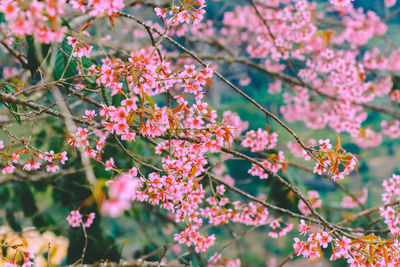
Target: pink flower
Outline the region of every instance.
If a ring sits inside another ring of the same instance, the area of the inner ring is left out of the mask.
[[[91,120],[92,120],[94,116],[95,117],[97,115],[95,110],[85,110],[85,115],[81,117]]]
[[[65,150],[64,152],[62,152],[59,156],[60,161],[62,165],[63,163],[63,166],[68,159],[67,154],[67,153]]]
[[[344,255],[348,253],[348,250],[352,247],[350,246],[351,240],[348,238],[343,236],[342,239],[343,240],[336,240],[335,247],[336,245],[336,248],[341,255]]]
[[[301,235],[305,235],[307,234],[310,229],[311,231],[311,227],[307,225],[303,219],[300,220],[299,230]]]
[[[353,0],[330,0],[331,4],[342,7],[345,6],[349,5]]]
[[[320,243],[320,244],[323,248],[327,248],[327,247],[329,243],[332,239],[328,233],[326,232],[322,232],[322,234],[318,233],[317,232],[316,241],[317,239]]]
[[[89,228],[93,222],[95,217],[95,213],[93,212],[91,213],[88,215],[87,214],[87,218],[85,222],[83,223],[84,227]]]
[[[112,169],[115,165],[114,166],[114,161],[112,157],[110,159],[106,161],[105,166],[106,166],[105,169],[107,171],[112,170]]]
[[[82,222],[82,216],[79,211],[80,210],[72,210],[68,216],[67,215],[67,220],[70,225],[75,228],[76,227],[78,227]]]
[[[161,18],[164,18],[165,20],[166,16],[166,11],[165,9],[161,9],[157,7],[153,9],[155,10],[153,11],[155,11],[157,16]]]
[[[190,22],[190,17],[189,13],[185,10],[180,12],[179,12],[177,16],[177,20],[181,23],[185,22],[188,23]]]
[[[136,103],[137,99],[136,97],[134,98],[128,98],[121,101],[121,105],[127,108],[127,111],[136,110],[137,108]]]
[[[385,0],[385,4],[387,8],[388,6],[388,8],[392,7],[396,4],[396,0]]]
[[[47,173],[48,172],[56,172],[59,168],[59,166],[58,166],[53,163],[52,163],[46,166]]]
[[[216,187],[216,189],[218,193],[218,194],[223,195],[225,191],[225,186],[224,185],[220,185]]]
[[[7,164],[6,164],[4,168],[2,169],[2,173],[4,174],[8,173],[12,173],[14,172],[15,166]]]
[[[45,152],[45,156],[44,159],[48,161],[50,164],[53,160],[54,155],[54,151],[52,150],[49,152]]]

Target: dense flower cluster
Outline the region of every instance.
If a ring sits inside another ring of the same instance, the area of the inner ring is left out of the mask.
[[[34,257],[35,259],[34,253],[30,250],[29,249],[22,253],[23,255],[23,262],[21,266],[22,267],[30,267],[34,266]],[[16,267],[20,266],[16,263],[16,256],[15,258],[8,262],[6,262],[4,266],[7,267]]]
[[[265,149],[274,149],[277,143],[277,136],[279,136],[275,133],[269,133],[269,131],[263,131],[262,129],[258,129],[257,131],[252,130],[246,133],[246,137],[242,142],[242,146],[251,148],[251,151],[254,152],[261,151]]]
[[[332,261],[342,258],[346,259],[350,267],[384,266],[397,266],[400,262],[400,258],[398,254],[399,246],[397,239],[393,241],[382,240],[373,234],[353,240],[345,236],[339,238],[333,236],[329,233],[318,229],[308,225],[302,220],[298,230],[304,235],[308,235],[307,241],[301,241],[298,237],[294,238],[294,249],[297,256],[301,255],[307,258],[316,259],[323,256],[322,248],[328,248],[329,244],[331,246],[332,252],[330,259]]]
[[[398,201],[400,193],[400,176],[395,174],[388,180],[384,180],[383,185],[386,192],[382,194],[382,198],[385,204],[389,204],[393,201]],[[380,213],[382,217],[384,217],[386,223],[392,234],[398,236],[400,233],[400,216],[399,211],[390,206],[385,207],[380,207]]]
[[[72,56],[81,58],[84,56],[89,57],[92,50],[93,46],[88,45],[80,41],[76,38],[69,36],[67,38],[68,42],[67,43],[72,46],[73,49]]]
[[[382,36],[388,28],[373,11],[364,12],[362,8],[355,9],[349,1],[331,1],[337,8],[332,8],[332,12],[339,11],[342,18],[344,29],[338,32],[331,30],[317,30],[318,20],[329,14],[320,13],[316,14],[315,5],[305,1],[298,1],[294,4],[286,3],[284,8],[280,8],[279,3],[284,1],[274,1],[272,6],[276,7],[257,5],[259,13],[268,20],[268,29],[253,11],[253,6],[239,6],[232,12],[225,12],[223,33],[227,36],[234,36],[238,38],[226,38],[226,45],[237,45],[238,40],[247,44],[249,54],[254,58],[265,60],[265,68],[271,72],[280,72],[286,67],[279,62],[280,58],[286,59],[290,58],[304,61],[304,68],[299,71],[299,76],[308,86],[295,86],[292,93],[284,92],[285,105],[280,108],[287,121],[303,121],[308,127],[318,129],[328,126],[338,132],[347,132],[353,137],[356,143],[363,147],[378,146],[381,142],[382,138],[380,133],[368,128],[364,129],[362,125],[367,119],[367,114],[365,110],[359,103],[371,102],[375,99],[390,94],[392,83],[390,77],[378,75],[375,79],[368,79],[370,74],[375,75],[374,71],[395,70],[397,65],[397,51],[393,52],[390,59],[376,49],[366,50],[363,56],[364,60],[360,62],[357,48],[365,44],[375,36]],[[268,90],[271,94],[279,92],[281,88],[280,80],[271,83]],[[354,49],[341,50],[335,47],[344,43],[348,44]],[[312,96],[316,93],[327,97],[322,102]]]
[[[172,5],[169,9],[162,9],[157,6],[154,10],[157,16],[165,20],[167,24],[174,23],[193,23],[194,25],[198,24],[204,17],[206,4],[205,6],[205,0],[184,0],[181,6],[176,5]]]
[[[65,9],[66,1],[64,0],[29,1],[23,0],[5,0],[0,2],[0,12],[4,13],[5,19],[8,23],[8,30],[17,37],[23,37],[27,35],[32,35],[39,41],[48,44],[55,42],[59,42],[63,40],[66,29],[62,24],[61,18],[65,13]]]
[[[311,205],[314,209],[319,207],[322,206],[322,201],[318,192],[316,191],[310,191],[307,193],[307,197]],[[306,215],[310,215],[311,213],[310,211],[304,202],[305,201],[300,200],[298,206],[299,209],[302,213]]]
[[[368,196],[368,190],[364,188],[361,193],[361,196],[357,196],[356,194],[357,200],[356,202],[356,200],[349,196],[344,197],[341,203],[341,206],[345,208],[352,208],[356,207],[360,204],[364,204],[367,200]]]
[[[91,10],[87,13],[92,16],[97,16],[101,15],[105,13],[108,15],[111,15],[123,9],[125,5],[123,0],[91,0],[87,1],[79,0],[72,0],[68,2],[72,5],[72,7],[75,9],[80,11],[85,14],[86,10]]]
[[[328,170],[329,176],[334,180],[340,180],[350,174],[350,172],[357,168],[357,161],[356,156],[346,151],[341,147],[339,138],[335,151],[333,150],[331,145],[329,139],[324,140],[319,140],[318,153],[318,161],[314,169],[314,173],[321,175]]]
[[[93,213],[93,212],[86,216],[86,220],[84,221],[83,222],[83,217],[80,212],[79,210],[72,210],[68,216],[67,219],[68,223],[72,226],[70,227],[78,227],[82,225],[82,226],[87,228],[91,226],[95,217],[95,213]]]
[[[40,169],[43,163],[47,162],[46,169],[47,172],[56,172],[59,168],[59,164],[64,165],[68,159],[66,151],[58,153],[54,153],[54,151],[47,152],[43,152],[36,149],[27,144],[23,136],[20,140],[21,144],[21,148],[11,151],[9,146],[5,147],[4,142],[0,139],[0,151],[0,155],[3,161],[4,166],[2,170],[3,175],[6,174],[11,174],[15,172],[16,165],[23,163],[22,169],[26,171],[34,171]]]

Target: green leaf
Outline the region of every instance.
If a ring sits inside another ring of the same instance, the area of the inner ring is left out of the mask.
[[[32,221],[34,226],[39,229],[41,228],[45,228],[56,224],[56,222],[53,217],[52,218],[49,214],[43,213],[41,213],[34,216]]]
[[[17,195],[19,195],[21,199],[21,207],[24,213],[25,217],[29,217],[37,213],[38,209],[36,205],[36,202],[31,190],[27,184],[25,183],[20,183],[18,187],[16,187],[17,191]]]
[[[0,189],[0,205],[3,206],[4,206],[6,202],[7,203],[10,197],[10,192],[8,188],[4,186],[3,185]]]
[[[26,36],[27,46],[27,55],[28,67],[31,72],[31,73],[33,77],[35,73],[40,65],[40,64],[36,55],[36,50],[34,42],[34,38],[32,35],[28,35]]]
[[[69,29],[71,29],[71,25],[70,27],[69,23],[65,18],[61,17],[61,25],[67,27]]]
[[[28,65],[27,63],[28,68],[31,72],[32,77],[34,76],[38,69],[40,65],[39,58],[37,54],[37,48],[40,49],[41,54],[42,52],[42,57],[45,58],[50,49],[51,45],[47,44],[39,44],[39,43],[35,45],[34,37],[32,35],[28,35],[26,36],[27,48],[27,57]]]
[[[19,115],[14,113],[14,112],[18,113],[19,112],[19,108],[18,105],[17,105],[14,103],[10,103],[9,105],[9,109],[13,111],[12,114],[18,123],[19,124],[21,124],[21,120]]]
[[[116,95],[112,96],[112,102],[113,106],[118,107],[119,107],[121,103],[124,98],[124,96],[120,94],[114,94]]]
[[[149,103],[152,109],[155,110],[155,105],[153,100],[151,96],[145,93],[144,94],[145,98]]]
[[[15,114],[15,112],[18,113],[19,111],[19,106],[14,103],[3,103],[11,112],[11,113],[15,118],[18,123],[21,124],[20,116],[17,114]],[[1,84],[2,84],[1,88],[4,92],[13,94],[15,91],[14,87],[9,84],[8,82],[1,80]]]
[[[62,41],[64,42],[59,43],[59,49],[57,49],[57,53],[56,62],[53,74],[55,80],[56,79],[57,80],[63,78],[61,77],[66,78],[74,76],[78,74],[77,69],[77,64],[72,56],[72,47],[67,43],[67,39],[66,38]]]
[[[21,232],[22,230],[22,229],[21,225],[17,221],[15,217],[14,212],[12,209],[6,209],[6,220],[8,224],[11,228],[13,230],[16,232]]]
[[[105,86],[102,83],[101,85],[101,93],[104,101],[107,106],[110,106],[111,105],[110,100],[107,93]]]

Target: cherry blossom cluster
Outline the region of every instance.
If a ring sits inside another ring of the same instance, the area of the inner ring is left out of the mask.
[[[160,137],[169,132],[179,137],[158,143],[155,153],[162,155],[163,173],[154,172],[144,177],[139,177],[135,168],[127,172],[123,172],[108,182],[108,198],[101,206],[102,213],[117,217],[125,210],[130,209],[132,200],[149,202],[158,205],[174,214],[176,222],[187,222],[187,227],[174,238],[179,242],[194,245],[197,251],[205,251],[214,243],[215,235],[201,235],[199,229],[203,222],[200,213],[200,205],[204,198],[205,193],[199,181],[201,174],[205,172],[204,166],[208,163],[205,156],[207,152],[215,153],[233,141],[235,128],[240,120],[235,114],[226,114],[227,120],[221,124],[216,121],[216,111],[208,108],[206,103],[202,101],[204,88],[211,76],[212,70],[208,68],[198,70],[194,65],[183,65],[184,70],[176,73],[171,70],[170,63],[161,61],[154,49],[150,48],[134,51],[126,63],[119,59],[105,59],[100,67],[92,66],[89,71],[98,77],[97,82],[113,95],[120,94],[125,96],[118,107],[104,105],[99,112],[104,130],[94,130],[89,128],[78,128],[76,134],[68,135],[67,142],[70,146],[82,148],[85,152],[85,156],[101,160],[102,149],[109,134],[120,136],[124,140],[135,140],[136,135],[147,137]],[[176,107],[160,107],[152,101],[152,97],[171,89],[175,94]],[[93,122],[100,119],[94,110],[86,110],[83,118]],[[105,163],[106,170],[119,171],[113,159],[109,158]],[[184,98],[185,94],[195,95],[191,103]]]
[[[12,151],[10,146],[5,147],[4,142],[0,139],[0,151],[0,155],[3,161],[4,165],[2,171],[3,174],[9,174],[13,173],[17,165],[21,164],[23,170],[28,171],[32,171],[40,169],[43,163],[47,161],[46,170],[48,172],[55,172],[60,169],[58,164],[64,165],[68,159],[66,151],[58,153],[54,153],[54,151],[46,152],[42,152],[31,148],[26,142],[25,138],[23,137],[20,139],[22,144],[20,148]]]
[[[314,209],[322,206],[322,201],[320,198],[318,191],[308,191],[307,196],[309,202]],[[309,209],[304,202],[305,201],[300,200],[298,206],[299,210],[304,214],[306,215],[310,215],[311,213]]]
[[[220,185],[216,187],[216,192],[215,196],[209,197],[205,200],[211,206],[201,209],[201,214],[204,218],[208,218],[209,222],[215,226],[228,223],[229,221],[241,223],[247,225],[268,225],[271,229],[268,234],[271,238],[276,238],[279,236],[284,236],[292,230],[292,224],[282,222],[281,219],[275,219],[271,216],[266,208],[260,204],[251,202],[249,203],[243,203],[240,201],[232,201],[223,196],[225,189],[224,185]]]
[[[293,229],[293,224],[286,223],[281,220],[282,219],[274,219],[269,225],[269,226],[272,230],[268,233],[269,236],[273,238],[276,238],[284,236]]]
[[[107,132],[98,131],[94,132],[89,132],[89,128],[84,128],[78,127],[76,133],[73,135],[67,134],[67,144],[73,148],[77,147],[82,149],[84,152],[84,156],[90,158],[95,158],[99,160],[101,159],[101,154],[103,153],[103,149],[106,140],[108,136]]]
[[[284,155],[282,151],[281,150],[278,154],[272,153],[268,155],[267,159],[262,161],[261,163],[266,169],[272,171],[270,172],[276,173],[280,170],[286,168],[286,164]],[[253,176],[257,176],[261,179],[266,179],[269,177],[269,173],[264,170],[264,169],[257,165],[252,163],[252,165],[248,172],[250,174]]]
[[[383,240],[373,234],[361,237],[357,239],[353,240],[345,236],[338,237],[307,224],[302,219],[298,229],[302,235],[308,236],[307,240],[303,241],[296,237],[293,245],[296,255],[312,259],[317,259],[323,256],[322,248],[326,249],[330,245],[332,252],[330,259],[332,261],[342,258],[346,259],[350,267],[386,266],[397,266],[400,262],[400,258],[398,253],[399,249],[399,244],[397,239],[393,240]]]
[[[232,127],[232,134],[236,137],[240,136],[240,134],[248,129],[249,125],[250,124],[246,121],[242,121],[238,114],[230,111],[225,111],[223,114],[224,121],[226,125],[228,125]]]
[[[379,145],[382,139],[382,134],[369,128],[363,129],[362,124],[367,120],[367,113],[360,104],[372,101],[378,97],[385,97],[390,93],[392,86],[391,76],[383,76],[383,70],[398,70],[398,51],[393,51],[390,56],[380,53],[378,49],[366,50],[363,54],[359,55],[358,47],[364,45],[375,36],[381,36],[386,33],[387,27],[374,11],[365,12],[362,8],[355,8],[350,4],[350,0],[331,1],[334,6],[325,13],[319,13],[315,10],[316,4],[298,0],[294,4],[283,1],[275,1],[266,6],[259,4],[257,8],[262,17],[266,19],[268,26],[264,25],[265,21],[259,19],[252,6],[239,6],[232,12],[226,12],[224,19],[224,28],[220,31],[229,38],[223,39],[225,45],[230,46],[246,43],[250,57],[265,60],[265,68],[272,72],[280,72],[285,69],[285,65],[279,63],[279,58],[303,60],[305,67],[299,71],[299,77],[313,88],[299,86],[295,86],[292,93],[284,92],[285,105],[281,107],[281,111],[287,121],[292,122],[302,120],[308,127],[318,129],[328,126],[338,132],[348,132],[359,146],[366,148]],[[331,13],[339,12],[343,26],[343,30],[336,32],[330,29],[324,29],[318,30],[319,20]],[[270,84],[269,93],[275,93],[281,90],[281,81],[277,80]],[[346,43],[350,45],[353,49],[341,50],[335,47]],[[316,98],[315,94],[324,96],[323,102]],[[371,79],[370,74],[376,75]],[[359,57],[364,57],[360,62]]]
[[[37,41],[48,44],[55,42],[61,42],[63,39],[67,28],[61,25],[61,18],[65,13],[65,9],[66,1],[64,0],[29,1],[25,0],[5,0],[0,2],[0,12],[4,13],[5,19],[7,23],[7,29],[11,31],[16,37],[24,37],[27,35],[33,35]]]
[[[363,204],[367,201],[368,195],[368,191],[365,187],[361,192],[361,196],[355,196],[357,197],[357,201],[352,198],[353,197],[348,196],[344,197],[341,203],[341,206],[345,208],[354,208],[358,206],[360,204],[358,203]]]
[[[213,197],[207,198],[207,203],[211,206],[205,208],[201,210],[201,215],[206,218],[208,218],[210,223],[214,225],[219,225],[228,223],[229,221],[238,222],[248,225],[260,225],[268,223],[271,219],[269,216],[268,210],[259,204],[251,203],[246,204],[239,201],[231,202],[228,198],[224,197],[219,198]]]
[[[94,47],[85,43],[84,43],[78,39],[71,36],[68,36],[67,38],[68,42],[67,43],[72,46],[73,50],[72,52],[72,56],[81,58],[84,56],[89,57],[91,52],[93,48]]]
[[[67,217],[67,220],[68,222],[73,228],[78,227],[81,225],[84,227],[89,228],[93,222],[93,221],[95,217],[95,213],[93,212],[85,216],[86,218],[85,222],[79,210],[72,210]]]
[[[319,140],[318,153],[316,165],[314,168],[314,173],[321,175],[326,172],[328,173],[330,177],[334,180],[339,180],[343,179],[350,174],[350,172],[357,168],[357,162],[356,156],[346,151],[341,147],[339,138],[335,151],[333,150],[331,145],[329,139],[324,140]]]
[[[233,12],[225,12],[223,22],[225,27],[221,31],[222,35],[238,38],[229,38],[233,45],[239,45],[239,39],[241,43],[248,43],[247,50],[251,57],[258,58],[266,58],[270,56],[274,61],[291,57],[303,60],[305,53],[309,53],[312,48],[308,43],[312,41],[317,31],[317,27],[312,22],[314,9],[314,5],[306,1],[298,1],[294,3],[285,2],[285,7],[276,9],[267,7],[260,4],[257,7],[262,17],[268,20],[270,30],[267,30],[263,22],[254,11],[253,7],[249,5],[241,6],[237,6]],[[278,8],[281,1],[274,1],[269,4]]]
[[[202,87],[206,85],[213,72],[209,67],[201,70],[196,70],[195,65],[186,65],[184,71],[173,73],[170,66],[171,62],[167,61],[161,62],[159,56],[151,46],[147,48],[133,51],[127,63],[118,58],[108,59],[103,59],[101,68],[94,65],[90,68],[90,73],[99,75],[97,82],[111,89],[111,95],[120,94],[124,95],[127,93],[122,90],[124,85],[122,78],[126,79],[126,86],[132,89],[130,93],[141,94],[145,93],[150,96],[159,94],[165,92],[179,82],[184,89],[185,93],[191,93],[196,94],[198,100],[202,99]],[[203,109],[207,106],[199,106],[201,112],[208,113]],[[182,100],[178,96],[177,101]]]
[[[206,4],[205,6],[205,0],[185,0],[181,2],[181,5],[173,5],[166,9],[162,9],[157,6],[154,10],[157,16],[165,20],[167,24],[176,22],[183,23],[187,23],[187,24],[191,23],[195,25],[200,23],[200,22],[204,17]]]
[[[354,0],[330,0],[330,3],[336,6],[343,7],[348,5]]]
[[[290,141],[288,142],[287,143],[287,147],[294,156],[298,157],[303,158],[307,161],[308,161],[312,158],[311,157],[307,151],[303,149],[299,143]],[[308,141],[309,147],[314,147],[317,145],[317,141],[315,139],[311,139],[309,140]]]
[[[101,209],[102,213],[114,217],[119,216],[122,212],[131,208],[131,202],[136,199],[136,193],[141,185],[142,181],[137,177],[137,168],[132,168],[129,172],[120,174],[113,179],[107,182],[107,186],[109,187],[108,194],[109,198],[103,202]]]
[[[84,13],[88,10],[91,12],[87,13],[92,16],[97,16],[105,14],[109,15],[109,16],[117,12],[122,10],[125,6],[123,0],[91,0],[87,1],[81,0],[73,0],[69,1],[69,3],[74,9],[78,10],[83,13]]]
[[[48,44],[55,42],[60,42],[64,39],[67,29],[62,23],[61,19],[66,13],[67,2],[75,9],[83,13],[89,10],[88,14],[91,16],[97,16],[107,14],[110,16],[123,9],[125,5],[123,0],[91,0],[87,1],[79,0],[73,0],[69,1],[61,0],[32,1],[24,0],[5,0],[0,2],[0,12],[4,13],[7,24],[7,30],[17,37],[24,37],[27,35],[33,35],[36,41]],[[80,56],[83,54],[87,55],[91,46],[83,46],[82,48],[78,47],[75,53]]]
[[[382,133],[394,139],[396,139],[400,137],[400,121],[398,120],[397,120],[390,122],[384,120],[381,122],[382,132]]]
[[[400,193],[400,175],[393,174],[389,180],[384,180],[383,185],[386,192],[382,194],[382,199],[385,204],[389,204],[393,201],[398,201]],[[386,207],[381,207],[379,211],[381,215],[385,220],[385,222],[393,235],[399,236],[400,232],[400,214],[397,209],[394,209],[391,205]]]
[[[331,235],[325,231],[321,231],[318,229],[306,224],[304,220],[300,220],[299,231],[301,235],[309,235],[307,241],[301,241],[298,237],[294,238],[294,245],[293,243],[294,250],[297,256],[303,255],[301,256],[308,258],[318,258],[322,256],[321,247],[327,248],[332,239]],[[338,253],[344,253],[348,251],[345,251],[351,247],[347,246],[348,240],[347,238],[343,240],[346,242],[342,246],[338,246],[340,244],[336,244],[338,248],[339,248]]]
[[[203,95],[202,88],[206,85],[212,74],[212,70],[208,68],[201,70],[196,70],[194,65],[185,65],[185,70],[178,73],[172,73],[169,62],[161,62],[152,48],[133,52],[126,63],[119,59],[105,59],[101,67],[91,66],[90,71],[98,77],[97,81],[99,85],[110,89],[111,95],[120,94],[126,97],[121,102],[119,107],[105,105],[100,110],[99,115],[104,119],[100,121],[105,126],[105,131],[96,131],[92,133],[88,128],[78,128],[74,135],[68,135],[68,144],[73,147],[77,146],[85,150],[85,156],[92,158],[100,156],[106,139],[110,133],[120,135],[123,140],[135,140],[136,133],[130,125],[134,124],[139,127],[141,135],[152,137],[160,136],[167,130],[174,131],[181,125],[189,129],[200,129],[205,126],[205,121],[210,121],[215,125],[209,124],[208,128],[213,127],[212,131],[221,134],[225,134],[224,138],[233,139],[232,134],[226,130],[220,131],[215,121],[216,111],[207,109],[207,103],[202,102]],[[179,106],[173,109],[166,107],[159,107],[153,103],[151,96],[163,93],[169,89],[183,87],[183,93],[177,95],[175,99]],[[86,110],[83,118],[90,120],[96,119],[96,111]],[[191,105],[184,98],[185,93],[195,94],[195,104]],[[127,80],[126,88],[132,88],[129,93],[123,86],[122,79]]]
[[[343,14],[342,21],[345,27],[342,33],[337,36],[337,38],[334,37],[332,41],[336,44],[343,44],[344,41],[347,41],[351,46],[355,48],[355,47],[367,44],[368,41],[375,36],[381,36],[385,34],[387,30],[387,26],[379,17],[374,11],[369,10],[366,12],[361,8],[354,8],[351,4],[345,9],[340,9]]]
[[[34,257],[35,259],[34,253],[30,250],[29,249],[24,252],[22,252],[23,256],[23,262],[20,266],[23,267],[33,267],[34,265]],[[16,256],[10,261],[6,262],[4,266],[7,267],[17,267],[19,266],[17,263]]]
[[[241,146],[251,148],[252,153],[253,152],[262,151],[266,149],[271,149],[275,148],[276,145],[278,140],[278,136],[277,133],[270,133],[269,131],[265,131],[260,128],[256,131],[252,130],[247,132],[246,134],[246,138],[242,141]]]

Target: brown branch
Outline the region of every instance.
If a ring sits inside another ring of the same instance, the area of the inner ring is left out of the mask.
[[[296,254],[294,253],[296,252],[293,252],[291,253],[280,262],[277,266],[277,267],[281,267],[285,265],[287,263],[292,259],[293,259]]]
[[[377,211],[382,207],[386,207],[393,206],[400,204],[400,201],[396,201],[389,203],[369,209],[365,210],[364,210],[336,224],[339,225],[341,225],[340,226],[351,222],[359,218],[373,213]]]
[[[216,253],[214,257],[213,257],[209,260],[209,264],[213,264],[216,260],[218,256],[219,255],[221,254],[223,250],[224,250],[231,245],[248,234],[249,233],[258,227],[263,226],[261,225],[257,225],[259,226],[254,226],[244,232],[238,236],[235,237],[231,239],[231,240],[221,247],[221,249]]]
[[[7,42],[3,39],[1,39],[0,42],[15,58],[19,61],[24,69],[29,69],[28,66],[28,62],[26,58],[24,56],[7,44]]]
[[[32,108],[33,109],[39,111],[39,113],[46,113],[53,116],[61,118],[65,118],[69,116],[69,115],[52,109],[42,105],[36,103],[31,100],[24,100],[16,97],[10,94],[0,91],[0,101],[3,102],[12,103]],[[92,127],[100,129],[104,127],[98,123],[94,121],[90,121],[85,119],[76,117],[71,115],[71,119],[76,122],[79,123]]]
[[[292,217],[306,220],[310,221],[314,223],[320,223],[319,221],[311,217],[296,213],[291,211],[274,205],[267,202],[261,200],[245,192],[238,188],[227,183],[226,182],[207,171],[206,174],[213,180],[223,185],[230,190],[250,200],[260,204],[265,207],[287,215]]]

